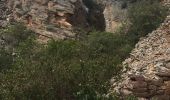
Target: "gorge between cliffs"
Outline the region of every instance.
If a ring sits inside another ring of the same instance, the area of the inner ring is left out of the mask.
[[[0,0],[0,100],[170,100],[170,0]]]

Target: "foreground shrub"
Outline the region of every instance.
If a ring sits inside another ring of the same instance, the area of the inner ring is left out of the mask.
[[[37,45],[33,44],[32,40],[28,39],[25,41],[20,43],[17,47],[17,54],[14,60],[12,67],[5,72],[0,74],[1,79],[0,80],[2,84],[0,86],[1,91],[0,92],[0,96],[4,99],[16,99],[22,100],[26,99],[37,100],[48,100],[46,99],[55,100],[64,100],[62,99],[70,100],[74,99],[79,100],[102,100],[105,96],[109,87],[109,82],[110,78],[114,75],[118,75],[121,68],[120,64],[128,54],[130,52],[131,48],[124,36],[118,35],[113,35],[112,33],[100,32],[94,32],[89,35],[86,41],[76,41],[72,40],[58,41],[51,41],[47,46],[37,49]]]

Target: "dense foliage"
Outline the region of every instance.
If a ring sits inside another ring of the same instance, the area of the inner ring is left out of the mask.
[[[137,2],[129,8],[128,13],[130,24],[131,22],[129,33],[139,37],[144,36],[151,32],[153,30],[157,28],[160,24],[161,23],[163,22],[167,14],[167,9],[161,5],[160,6],[160,2],[157,0],[152,0],[144,1],[146,0],[142,0]]]
[[[117,77],[120,73],[122,68],[121,63],[129,54],[132,49],[138,38],[147,32],[149,32],[159,25],[164,18],[165,14],[164,9],[159,5],[154,3],[150,4],[146,4],[142,2],[140,6],[138,3],[129,10],[129,14],[130,18],[131,26],[126,34],[119,34],[126,31],[121,31],[114,34],[113,33],[99,32],[96,31],[89,33],[89,35],[83,39],[79,40],[60,40],[56,41],[52,40],[46,45],[42,45],[37,43],[35,39],[34,33],[28,30],[23,26],[19,24],[12,25],[0,31],[0,36],[3,37],[4,46],[2,46],[0,53],[0,99],[3,100],[107,100],[119,100],[119,97],[110,97],[106,96],[108,90],[110,85],[109,82],[110,78],[114,76]],[[135,100],[135,97],[128,97],[127,100]]]

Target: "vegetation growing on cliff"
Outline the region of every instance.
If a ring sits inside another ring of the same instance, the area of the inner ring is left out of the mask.
[[[154,1],[152,0],[147,0],[149,1],[142,0],[144,1],[139,1],[134,4],[136,5],[133,5],[129,8],[128,13],[128,17],[131,24],[130,27],[131,27],[129,31],[130,34],[133,34],[138,37],[138,38],[146,35],[154,30],[158,27],[159,27],[160,23],[162,23],[166,17],[167,13],[166,14],[167,10],[167,9],[161,5],[160,4],[159,2],[155,0]]]
[[[2,48],[0,52],[0,99],[5,100],[103,100],[107,99],[112,100],[116,99],[113,97],[107,98],[106,95],[110,85],[109,81],[112,76],[118,76],[120,73],[122,68],[121,63],[129,54],[132,49],[140,36],[146,35],[146,32],[149,32],[156,28],[163,20],[165,16],[165,11],[160,4],[152,3],[151,5],[144,2],[141,7],[138,3],[129,10],[129,14],[130,18],[131,26],[128,31],[123,31],[114,34],[113,33],[99,32],[96,31],[89,33],[89,35],[82,40],[61,40],[57,41],[51,40],[46,46],[38,44],[35,39],[34,33],[28,30],[21,25],[13,25],[1,30],[0,34],[5,44]],[[150,21],[154,16],[154,22]],[[135,100],[132,98],[127,98],[130,100]]]

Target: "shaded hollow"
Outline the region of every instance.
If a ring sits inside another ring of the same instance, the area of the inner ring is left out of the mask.
[[[98,4],[92,0],[83,0],[83,2],[88,9],[87,20],[89,24],[89,26],[97,30],[101,31],[105,31],[105,26],[106,28],[105,22],[104,13],[103,15],[104,7],[105,6]]]
[[[85,29],[92,30],[94,29],[100,31],[105,31],[105,26],[106,28],[105,22],[104,13],[103,15],[104,8],[103,6],[96,3],[92,0],[83,0],[83,2],[82,2],[78,0],[74,5],[76,6],[75,11],[74,9],[74,14],[71,14],[67,16],[67,21],[72,25],[76,27],[77,27]]]

